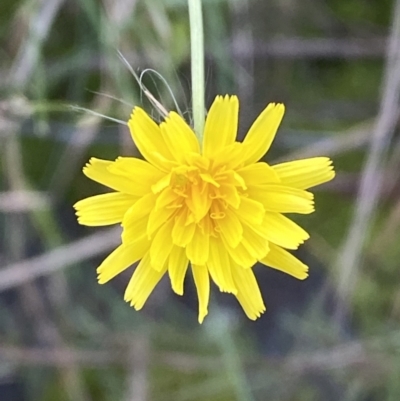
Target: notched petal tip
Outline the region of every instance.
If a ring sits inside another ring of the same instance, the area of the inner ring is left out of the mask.
[[[179,288],[175,287],[172,285],[172,287],[171,285],[172,289],[176,295],[181,296],[185,295],[184,294],[184,292],[183,288]]]
[[[208,309],[204,310],[200,312],[199,311],[198,320],[199,324],[202,324],[204,320],[204,319],[207,315],[208,313]]]
[[[131,301],[130,304],[130,306],[134,308],[136,311],[140,311],[143,307],[145,305],[141,305],[139,304],[135,301]],[[127,302],[129,302],[128,300]]]
[[[138,106],[134,106],[130,115],[130,120],[128,121],[128,125],[130,121],[139,114],[146,114],[147,117],[147,114],[142,108]]]
[[[78,201],[72,206],[75,211],[75,215],[78,216],[79,216],[79,211],[80,205],[82,200]]]
[[[266,309],[265,304],[262,309],[261,309],[256,313],[253,314],[255,315],[247,315],[247,316],[250,320],[255,321],[261,317],[266,311]]]
[[[269,111],[271,111],[273,108],[275,113],[276,112],[283,115],[285,111],[285,105],[282,103],[270,102],[264,110],[264,112]]]
[[[301,281],[302,281],[308,278],[309,274],[309,268],[307,265],[303,264],[302,268],[299,267],[296,273],[296,275],[291,274],[292,276]]]
[[[248,319],[255,321],[259,318],[266,312],[266,308],[264,304],[263,307],[256,312],[255,311],[251,311],[246,308],[247,309],[243,309]]]
[[[96,162],[102,162],[103,160],[95,158],[96,157],[91,157],[87,162],[82,169],[83,173],[87,176],[87,174],[88,170],[94,167],[94,164],[96,164]]]
[[[218,285],[218,288],[221,293],[223,293],[232,294],[236,296],[238,292],[237,288],[233,288],[233,287],[228,288]]]
[[[214,101],[214,103],[220,104],[223,103],[230,103],[232,108],[232,106],[239,106],[239,100],[237,96],[235,95],[226,94],[224,95],[217,95]]]
[[[236,95],[232,95],[226,94],[224,96],[220,95],[220,99],[223,101],[233,103],[239,103],[239,100],[237,96]]]
[[[272,103],[273,107],[277,108],[278,109],[283,112],[285,111],[285,105],[282,103]]]
[[[270,251],[260,262],[265,265],[283,272],[290,275],[296,279],[303,280],[307,278],[309,269],[307,265],[302,262],[293,255],[286,250],[281,247],[271,243]]]
[[[335,176],[333,163],[331,159],[327,157],[312,157],[278,164],[272,167],[277,173],[284,184],[299,189],[308,189],[320,185],[333,179]]]
[[[257,162],[267,153],[274,139],[284,115],[285,107],[282,103],[270,103],[261,113],[254,122],[250,128],[243,142],[244,149],[247,149],[246,153],[243,159],[245,165]]]
[[[333,163],[332,159],[331,159],[328,157],[321,157],[320,159],[324,160],[323,161],[321,164],[321,170],[325,169],[324,183],[325,182],[331,181],[334,178],[336,174]]]
[[[296,277],[297,279],[302,281],[308,278],[309,274],[308,271],[303,273],[305,274],[302,276]]]

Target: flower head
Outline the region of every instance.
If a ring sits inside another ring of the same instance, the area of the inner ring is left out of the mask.
[[[168,272],[173,290],[179,295],[183,294],[183,284],[187,269],[191,267],[199,301],[199,322],[207,315],[211,278],[221,291],[234,294],[250,319],[255,319],[266,310],[252,267],[258,262],[291,275],[301,280],[307,277],[309,268],[287,251],[298,248],[310,235],[284,214],[289,213],[307,214],[314,211],[313,195],[307,189],[330,180],[335,176],[331,162],[326,156],[284,163],[272,166],[260,160],[269,149],[284,114],[284,106],[280,104],[269,104],[252,125],[243,142],[236,142],[239,104],[236,96],[217,96],[207,115],[203,141],[199,142],[193,131],[177,113],[171,112],[159,126],[139,106],[134,109],[128,124],[133,139],[144,159],[121,157],[114,161],[109,161],[92,158],[83,171],[90,178],[116,191],[91,197],[75,203],[79,223],[86,225],[98,226],[122,223],[122,244],[109,255],[97,269],[99,283],[104,284],[139,260],[123,297],[137,310],[141,309],[160,279]]]

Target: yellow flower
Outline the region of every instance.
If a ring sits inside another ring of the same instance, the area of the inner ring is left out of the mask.
[[[122,244],[107,257],[97,269],[100,284],[107,282],[136,262],[140,260],[126,289],[124,299],[137,310],[141,309],[160,279],[168,272],[173,290],[182,296],[184,278],[190,263],[199,301],[199,323],[207,316],[210,290],[210,276],[221,291],[234,294],[249,318],[254,320],[266,310],[253,270],[254,264],[258,262],[303,280],[308,276],[308,267],[284,249],[297,249],[310,235],[283,214],[290,213],[308,214],[314,211],[313,196],[307,189],[330,180],[335,176],[331,161],[325,156],[284,163],[272,166],[260,160],[270,147],[284,114],[284,106],[280,104],[269,104],[252,125],[243,142],[236,142],[239,103],[236,96],[217,96],[208,113],[205,126],[203,143],[200,144],[193,131],[177,113],[171,112],[159,126],[139,106],[134,109],[128,124],[134,142],[145,160],[120,156],[115,162],[92,158],[83,170],[86,176],[116,191],[91,197],[75,203],[79,223],[91,226],[99,226],[122,223]]]

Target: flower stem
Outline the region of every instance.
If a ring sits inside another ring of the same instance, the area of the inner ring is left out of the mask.
[[[202,7],[201,0],[188,0],[190,25],[191,51],[191,70],[192,92],[192,104],[193,112],[194,130],[199,140],[200,144],[202,144],[203,133],[205,118],[205,96],[204,57],[203,21],[202,12]]]

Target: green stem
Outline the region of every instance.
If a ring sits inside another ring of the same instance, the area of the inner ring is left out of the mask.
[[[204,49],[203,28],[202,7],[201,0],[188,0],[190,24],[191,50],[191,69],[192,91],[192,102],[193,112],[194,130],[199,140],[200,144],[202,144],[203,133],[205,118],[205,96],[204,57]]]

